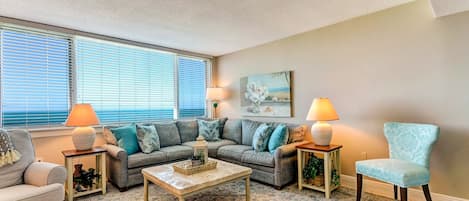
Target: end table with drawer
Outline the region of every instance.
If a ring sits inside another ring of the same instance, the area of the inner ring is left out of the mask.
[[[316,145],[312,143],[297,145],[298,169],[298,187],[301,191],[303,187],[324,192],[326,199],[329,199],[332,191],[336,189],[340,186],[341,165],[340,162],[340,150],[342,147],[342,145],[332,145],[324,146]],[[306,163],[306,159],[312,156],[313,154],[318,157],[322,157],[324,161],[324,185],[318,186],[306,183],[303,178],[303,169]],[[333,170],[337,175],[338,183],[334,184],[332,182]]]

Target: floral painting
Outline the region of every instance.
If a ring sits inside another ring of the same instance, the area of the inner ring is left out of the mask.
[[[291,71],[285,71],[276,73],[253,75],[241,78],[241,112],[242,116],[252,116],[275,117],[291,117]]]

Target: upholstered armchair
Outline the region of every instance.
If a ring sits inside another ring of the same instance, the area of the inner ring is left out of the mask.
[[[22,130],[12,130],[14,131],[9,131],[11,139],[17,151],[22,155],[19,161],[18,161],[13,164],[0,167],[0,201],[14,201],[18,200],[25,201],[41,201],[45,200],[50,201],[64,201],[64,183],[66,179],[66,171],[64,167],[55,164],[44,162],[34,162],[35,158],[35,153],[30,134],[26,131]]]
[[[407,201],[407,188],[414,186],[422,186],[426,200],[431,201],[430,191],[428,185],[430,178],[429,163],[432,146],[437,140],[439,133],[439,127],[434,125],[391,122],[384,125],[384,133],[389,145],[390,159],[379,159],[359,161],[356,162],[357,184],[357,201],[360,201],[362,188],[363,175],[383,181],[394,185],[394,199],[397,200],[397,190],[400,186],[400,191],[401,201]]]

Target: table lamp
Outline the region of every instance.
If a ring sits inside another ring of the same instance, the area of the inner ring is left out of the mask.
[[[224,98],[224,95],[223,88],[217,87],[213,87],[211,88],[207,88],[206,97],[207,100],[211,101],[214,109],[212,114],[212,118],[215,118],[216,116],[216,109],[218,106],[218,102]]]
[[[72,109],[65,123],[65,126],[70,127],[76,127],[72,133],[72,139],[76,150],[90,150],[95,142],[96,132],[94,128],[90,126],[99,124],[99,120],[95,112],[90,104],[75,104]]]
[[[312,121],[316,121],[316,123],[312,125],[311,129],[313,140],[316,145],[327,146],[329,145],[332,138],[332,129],[331,125],[326,122],[329,121],[338,120],[339,118],[332,104],[328,98],[315,98],[312,103],[306,119]]]

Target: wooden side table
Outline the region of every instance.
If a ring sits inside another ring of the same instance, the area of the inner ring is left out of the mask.
[[[331,183],[332,177],[332,171],[336,169],[336,173],[340,176],[341,172],[340,155],[340,150],[342,147],[342,145],[338,145],[320,146],[313,143],[309,143],[297,146],[298,168],[298,186],[301,191],[303,187],[324,192],[326,199],[330,199],[330,193],[334,190],[340,186],[340,178],[339,179],[339,184],[335,185]],[[324,160],[324,186],[317,186],[310,184],[305,183],[303,179],[303,169],[305,165],[306,155],[310,156],[314,154],[322,155]]]
[[[65,158],[65,166],[67,170],[66,193],[66,200],[73,201],[74,198],[98,192],[102,192],[102,195],[106,193],[107,176],[106,173],[106,153],[107,151],[103,148],[99,147],[95,147],[90,150],[81,151],[75,150],[67,150],[61,151]],[[73,176],[74,168],[73,159],[77,158],[86,157],[88,156],[95,156],[96,160],[96,173],[101,175],[96,180],[96,186],[90,190],[82,192],[75,192],[73,185]]]

